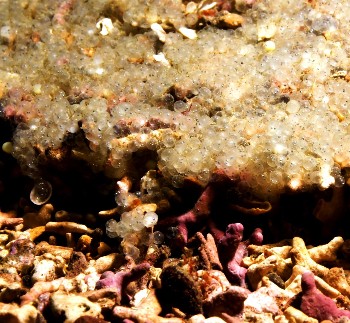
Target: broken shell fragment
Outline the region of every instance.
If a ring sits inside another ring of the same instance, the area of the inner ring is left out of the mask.
[[[41,281],[51,281],[57,278],[57,274],[60,272],[62,275],[63,271],[63,267],[65,266],[65,262],[63,258],[59,256],[53,256],[49,254],[45,254],[35,258],[34,263],[34,267],[32,272],[32,276],[31,278],[33,283]]]
[[[344,240],[342,237],[334,237],[328,244],[315,247],[307,250],[310,256],[314,261],[318,263],[323,262],[331,262],[336,260],[338,256],[337,255],[338,250],[343,246]]]
[[[94,267],[98,273],[102,273],[116,268],[120,268],[121,266],[125,261],[124,256],[120,254],[116,253],[111,253],[108,255],[100,257],[95,261],[94,266]]]
[[[230,206],[235,210],[249,215],[259,215],[264,214],[268,212],[272,209],[272,206],[269,201],[262,201],[264,202],[256,201],[244,201],[246,202],[242,205],[234,205]]]
[[[294,237],[292,241],[292,245],[291,256],[293,264],[302,266],[309,269],[316,274],[316,275],[321,277],[321,278],[326,276],[328,272],[328,268],[325,267],[312,260],[309,254],[304,242],[301,238],[297,237]]]
[[[179,28],[179,32],[184,36],[187,38],[192,39],[192,40],[197,38],[197,34],[195,30],[188,28],[183,26]]]
[[[48,232],[52,232],[64,235],[67,233],[73,233],[88,234],[92,234],[94,230],[88,228],[86,225],[80,224],[73,222],[63,221],[65,222],[48,222],[45,226],[45,230]]]
[[[114,27],[112,22],[110,18],[104,18],[100,20],[96,23],[96,28],[100,30],[100,33],[102,36],[106,36],[113,31]]]
[[[51,254],[53,256],[59,256],[66,260],[67,262],[71,257],[73,252],[72,248],[60,246],[52,245],[44,241],[38,243],[35,248],[36,255],[41,255],[47,253],[47,254]]]
[[[45,231],[45,226],[40,226],[30,229],[26,230],[29,234],[31,240],[33,241],[42,235]]]
[[[28,322],[32,323],[33,322],[39,322],[44,319],[43,318],[41,314],[35,307],[31,305],[26,304],[28,305],[18,306],[17,304],[13,303],[8,304],[0,303],[0,321],[7,322],[14,322],[23,323]]]
[[[38,212],[31,212],[24,214],[23,219],[24,229],[30,228],[34,228],[40,226],[44,226],[51,220],[51,216],[54,209],[52,204],[44,204],[40,209]]]
[[[284,315],[288,321],[288,322],[303,323],[318,323],[318,320],[308,316],[301,311],[291,306],[284,311]]]
[[[165,42],[166,40],[166,33],[160,24],[156,23],[152,23],[151,26],[151,28],[155,33],[158,37],[161,42]]]
[[[225,313],[231,316],[237,316],[242,314],[244,308],[244,304],[246,300],[250,293],[248,289],[237,286],[230,286],[229,288],[222,292],[218,294],[203,302],[203,309],[205,314],[210,317],[215,316],[223,318],[221,313]]]
[[[80,316],[87,315],[98,318],[102,318],[101,311],[101,307],[96,303],[90,301],[86,298],[82,296],[74,295],[67,295],[65,292],[58,291],[53,293],[50,300],[50,303],[53,314],[58,318],[62,315],[66,318],[64,322],[67,323],[74,323]]]
[[[5,228],[13,228],[23,223],[23,218],[6,218],[0,217],[0,229]]]

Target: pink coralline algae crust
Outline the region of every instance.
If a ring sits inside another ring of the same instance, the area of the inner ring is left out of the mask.
[[[323,294],[316,288],[314,275],[311,271],[306,271],[302,276],[302,283],[301,281],[303,295],[302,296],[301,304],[300,309],[307,315],[311,317],[315,318],[320,321],[326,320],[330,320],[334,322],[338,321],[342,318],[350,318],[350,311],[339,309],[331,298],[328,297]]]
[[[223,314],[227,314],[229,316],[233,319],[236,317],[237,321],[242,314],[244,309],[244,302],[247,298],[250,293],[248,289],[237,286],[231,286],[225,291],[215,296],[211,299],[204,302],[204,311],[208,317],[214,316],[223,317]]]
[[[192,209],[181,215],[165,219],[159,222],[160,226],[165,227],[173,225],[177,225],[178,235],[177,240],[177,244],[182,247],[188,242],[189,232],[194,230],[198,230],[203,224],[207,223],[212,233],[216,240],[219,240],[223,234],[222,231],[218,230],[211,216],[211,210],[214,199],[218,196],[218,188],[226,187],[232,183],[231,179],[221,170],[216,170],[212,175],[210,181],[206,186]]]
[[[186,244],[188,237],[188,230],[187,226],[200,221],[204,218],[208,217],[210,212],[209,207],[214,197],[214,191],[212,186],[208,185],[196,203],[193,209],[179,217],[178,220],[178,227],[179,231],[183,238]]]
[[[249,244],[254,244],[261,245],[263,238],[261,229],[257,228],[248,240],[242,242],[243,236],[243,232],[244,228],[241,223],[236,223],[232,224],[229,224],[225,233],[218,242],[218,247],[220,259],[222,263],[224,268],[224,272],[229,281],[234,284],[242,287],[246,287],[245,277],[246,275],[247,269],[241,266],[242,259],[248,255],[247,248]]]
[[[166,227],[177,223],[178,235],[177,239],[178,241],[178,245],[185,245],[188,241],[188,234],[189,228],[197,225],[209,217],[210,213],[210,206],[213,200],[215,195],[213,186],[209,183],[204,190],[193,208],[187,212],[179,216],[166,219],[160,222],[160,226]]]
[[[33,251],[35,247],[34,243],[28,239],[25,239],[21,238],[16,240],[11,245],[9,254],[6,259],[7,259],[7,262],[12,263],[13,266],[21,273],[25,272],[26,270],[32,266],[34,260],[34,256]]]
[[[125,291],[126,286],[131,282],[136,280],[140,278],[147,273],[150,268],[150,264],[146,262],[136,265],[136,266],[129,271],[122,271],[115,273],[111,271],[107,271],[102,274],[99,281],[96,284],[96,289],[111,288],[116,288],[118,296],[117,302],[119,303],[127,299]]]
[[[262,231],[259,227],[255,230],[247,241],[242,241],[244,228],[241,223],[229,224],[225,233],[217,228],[212,218],[210,218],[211,206],[216,194],[216,189],[218,184],[225,185],[229,179],[224,173],[217,171],[213,175],[209,183],[201,194],[194,207],[189,211],[177,217],[171,219],[172,223],[177,223],[178,234],[177,241],[177,245],[185,245],[188,241],[189,228],[200,227],[200,223],[207,221],[211,231],[218,245],[219,258],[224,268],[224,272],[231,283],[242,287],[246,287],[245,277],[247,269],[241,266],[242,259],[248,255],[247,248],[249,244],[261,245],[263,240]],[[161,225],[169,225],[171,224],[167,218]]]

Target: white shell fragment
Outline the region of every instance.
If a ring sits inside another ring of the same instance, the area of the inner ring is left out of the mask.
[[[160,53],[153,55],[154,60],[161,63],[165,66],[166,66],[170,67],[170,63],[169,62],[165,57],[164,53],[160,52]]]
[[[5,39],[10,40],[12,34],[11,27],[7,25],[6,26],[2,26],[0,29],[0,37]]]
[[[55,276],[55,271],[56,265],[54,261],[49,259],[43,259],[39,261],[38,260],[36,264],[35,265],[32,276],[32,280],[33,282],[44,281],[48,281],[52,280]]]
[[[194,2],[193,1],[189,2],[186,6],[185,13],[187,14],[191,14],[196,12],[197,10],[198,5]]]
[[[154,31],[161,42],[165,42],[166,40],[166,33],[160,24],[156,23],[152,23],[151,26],[152,31]]]
[[[213,8],[217,5],[217,2],[211,2],[213,3],[206,4],[201,7],[199,11],[204,11],[209,10]]]
[[[100,29],[100,34],[104,36],[109,35],[107,34],[111,33],[114,28],[113,24],[110,18],[104,18],[102,19],[96,23],[96,28]]]
[[[258,25],[258,41],[261,41],[267,39],[271,39],[275,34],[277,30],[277,29],[276,25],[272,23],[266,24],[265,23],[263,24]]]
[[[187,38],[191,39],[195,39],[197,38],[197,34],[195,30],[187,28],[188,27],[180,27],[179,30],[180,33]]]
[[[265,42],[264,43],[264,48],[267,52],[271,52],[275,50],[276,49],[276,45],[274,41],[269,40]]]
[[[38,95],[42,93],[42,85],[38,83],[33,85],[33,90],[34,94],[37,94]]]

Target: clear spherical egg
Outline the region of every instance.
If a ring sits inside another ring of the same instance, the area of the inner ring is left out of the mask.
[[[148,228],[152,227],[156,225],[158,221],[158,215],[154,212],[146,212],[143,218],[143,225]]]
[[[47,181],[43,180],[39,180],[41,181],[36,182],[33,188],[30,193],[30,199],[33,203],[37,205],[41,205],[47,202],[50,198],[52,194],[52,188],[51,184]]]

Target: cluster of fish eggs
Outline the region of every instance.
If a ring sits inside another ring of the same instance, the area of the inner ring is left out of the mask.
[[[100,8],[90,11],[81,4],[70,12],[72,41],[69,45],[60,38],[65,33],[59,32],[65,25],[46,28],[46,21],[35,21],[38,26],[42,23],[42,39],[55,39],[30,48],[30,52],[25,54],[15,49],[14,55],[0,62],[7,88],[23,88],[28,95],[20,95],[18,90],[9,91],[5,111],[14,106],[28,117],[18,126],[13,141],[13,154],[28,174],[41,180],[36,149],[58,149],[69,133],[73,136],[83,131],[89,149],[79,143],[73,146],[73,155],[84,160],[96,171],[104,171],[108,176],[119,179],[126,175],[133,162],[133,153],[142,150],[156,152],[156,161],[161,172],[174,186],[181,186],[185,177],[195,177],[204,184],[209,181],[211,173],[218,168],[237,181],[242,188],[262,197],[278,196],[286,187],[293,189],[307,189],[314,186],[324,189],[332,185],[341,186],[345,180],[340,172],[350,164],[350,133],[348,103],[350,62],[347,54],[350,8],[346,1],[336,2],[322,1],[316,8],[304,1],[257,1],[243,15],[244,21],[241,27],[234,30],[224,30],[207,26],[188,37],[177,30],[179,26],[186,23],[180,2],[175,2],[165,22],[176,27],[165,31],[162,39],[149,27],[155,22],[153,18],[165,14],[165,2],[159,1],[157,9],[145,11],[143,2],[135,1],[132,9],[125,1],[120,4],[125,14],[125,24],[110,19],[108,32],[102,35],[96,23],[104,11]],[[127,33],[133,25],[144,28],[142,33]],[[23,64],[31,56],[35,57],[35,68]],[[19,10],[18,19],[36,19],[23,14]],[[127,223],[126,227],[142,224],[142,218],[134,223]],[[17,48],[25,41],[17,38]],[[114,231],[124,224],[123,219]]]

